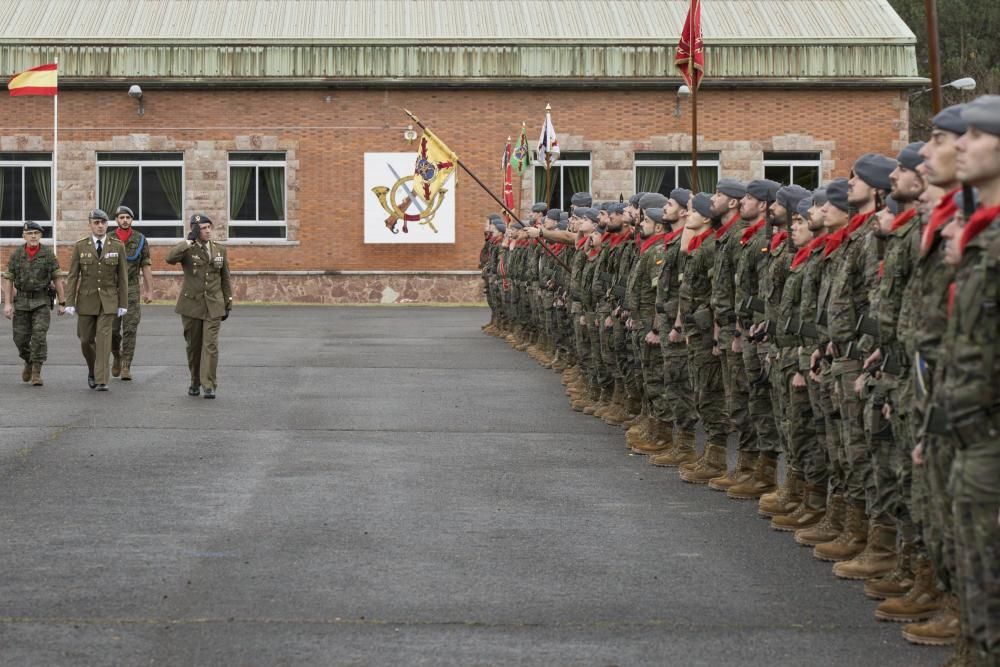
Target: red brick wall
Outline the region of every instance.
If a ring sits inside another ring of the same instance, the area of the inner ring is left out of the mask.
[[[180,140],[231,140],[238,135],[264,134],[297,142],[299,227],[298,246],[260,247],[237,246],[230,255],[235,269],[284,270],[463,270],[476,268],[484,214],[497,207],[464,173],[458,186],[456,244],[452,245],[363,245],[363,154],[368,151],[403,152],[411,149],[401,136],[408,120],[401,110],[404,106],[418,115],[483,179],[499,191],[498,160],[507,135],[517,136],[522,120],[527,122],[532,143],[536,140],[546,101],[552,104],[556,133],[595,141],[637,140],[689,132],[688,105],[681,118],[674,117],[674,92],[637,91],[377,90],[257,90],[169,91],[148,88],[145,97],[145,115],[140,117],[125,90],[68,90],[60,95],[60,145],[133,134],[167,136]],[[844,175],[855,157],[871,150],[895,155],[905,137],[905,93],[892,90],[739,91],[705,89],[699,93],[699,135],[708,139],[767,143],[776,135],[802,134],[833,143],[834,170],[823,178]],[[51,145],[51,98],[0,97],[0,134],[7,137],[3,150],[16,150],[16,136],[42,136],[47,150]],[[85,228],[83,221],[60,222],[60,241],[78,238]],[[161,260],[166,249],[155,247],[154,268],[168,268]]]

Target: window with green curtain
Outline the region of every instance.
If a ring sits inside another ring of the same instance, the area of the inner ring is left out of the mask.
[[[672,167],[662,166],[636,166],[636,192],[642,192],[653,193],[658,192],[661,184],[668,169],[672,169]]]
[[[158,179],[164,194],[177,219],[183,219],[182,194],[182,170],[178,167],[153,167]]]
[[[102,210],[113,212],[122,204],[132,182],[138,173],[138,167],[108,167],[100,167],[99,179],[100,183],[99,206]]]
[[[269,206],[259,206],[260,220],[272,220],[277,221],[284,220],[285,216],[284,196],[285,192],[285,181],[284,177],[285,171],[283,167],[263,167],[258,168],[264,185],[258,188],[258,195],[263,190],[267,191]]]
[[[586,166],[566,166],[564,170],[572,190],[568,195],[569,197],[574,193],[581,192],[589,191],[589,183],[590,169]]]
[[[697,189],[701,192],[705,192],[714,193],[718,180],[718,166],[698,166],[698,178]],[[679,186],[685,188],[691,189],[691,165],[678,167],[679,182]]]
[[[230,167],[230,220],[240,219],[240,212],[244,205],[250,183],[254,176],[254,167]]]
[[[51,168],[47,167],[30,167],[25,170],[31,174],[31,181],[34,187],[34,194],[37,198],[41,210],[45,215],[44,220],[51,220]],[[34,219],[32,218],[26,210],[26,216],[30,219]],[[34,203],[34,197],[28,198]]]
[[[561,173],[562,169],[557,166],[550,169],[550,176],[549,189],[548,193],[544,193],[545,187],[546,176],[544,167],[535,167],[535,202],[543,201],[547,202],[550,207],[559,206],[554,200],[554,193],[560,192]]]

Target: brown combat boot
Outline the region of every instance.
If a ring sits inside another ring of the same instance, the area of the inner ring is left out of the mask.
[[[22,370],[21,376],[22,382],[30,382],[32,374],[32,365],[30,362],[26,362]]]
[[[114,377],[119,377],[121,370],[121,365],[120,356],[117,354],[113,354],[113,360],[111,370],[111,375]]]
[[[772,518],[770,525],[772,529],[780,531],[796,531],[816,525],[822,520],[826,512],[826,494],[823,486],[817,486],[805,485],[802,500],[794,512],[783,515],[777,515]]]
[[[120,379],[123,381],[131,381],[132,377],[130,369],[130,360],[124,360],[121,365],[121,370]]]
[[[918,555],[914,566],[915,576],[914,583],[909,592],[901,597],[889,598],[880,603],[876,608],[875,615],[877,619],[898,622],[915,622],[928,619],[938,611],[943,605],[943,592],[938,588],[932,565],[929,559]]]
[[[708,452],[707,443],[705,447],[702,451],[694,461],[682,464],[678,466],[679,470],[679,473],[692,470],[700,465],[706,456]]]
[[[794,540],[799,544],[812,547],[835,539],[843,529],[843,523],[846,511],[846,505],[842,495],[831,493],[827,497],[826,510],[823,519],[813,526],[795,531]]]
[[[643,439],[636,439],[629,449],[634,453],[654,456],[661,455],[671,451],[674,446],[674,442],[672,434],[673,424],[654,419]],[[665,437],[667,433],[670,437]]]
[[[731,486],[727,491],[727,496],[734,499],[747,500],[756,500],[766,493],[776,489],[777,460],[777,454],[769,452],[761,452],[754,472],[747,481]]]
[[[603,421],[609,425],[618,426],[632,417],[630,412],[625,408],[626,394],[622,381],[616,381],[610,407],[606,410],[600,416]]]
[[[867,597],[877,600],[883,600],[889,598],[902,597],[912,588],[914,581],[913,565],[916,549],[914,542],[903,542],[897,556],[895,565],[892,571],[882,577],[870,579],[864,584],[864,592]]]
[[[726,471],[726,450],[725,446],[706,444],[705,453],[698,466],[690,470],[682,470],[680,477],[683,481],[694,484],[706,484]]]
[[[697,460],[698,456],[694,449],[695,441],[695,433],[687,431],[679,431],[673,440],[674,446],[662,455],[651,457],[650,461],[652,465],[663,467],[674,467]]]
[[[601,418],[604,413],[612,407],[612,400],[614,393],[614,386],[610,387],[601,387],[600,394],[595,410],[591,414],[596,417]]]
[[[41,372],[42,364],[36,363],[32,365],[30,379],[31,385],[36,386],[43,386],[43,381],[41,376]]]
[[[761,496],[758,509],[758,514],[767,517],[792,513],[801,502],[804,483],[804,477],[800,471],[790,468],[786,472],[785,481],[776,492]]]
[[[819,560],[836,562],[849,560],[860,554],[867,544],[868,522],[864,512],[864,503],[854,503],[848,502],[845,517],[843,530],[834,540],[817,545],[813,551],[814,557]]]
[[[653,437],[654,418],[648,415],[641,415],[637,422],[626,431],[625,437],[626,447],[629,448],[634,444],[647,441]]]
[[[757,461],[758,453],[753,451],[743,450],[739,450],[736,464],[734,468],[725,474],[710,480],[708,484],[709,488],[718,491],[726,491],[734,485],[744,482],[752,476]]]
[[[859,580],[865,580],[882,576],[891,572],[895,565],[897,558],[896,546],[897,531],[895,527],[871,522],[866,546],[862,552],[849,561],[836,563],[832,569],[834,575],[842,579]]]
[[[921,645],[940,646],[951,645],[956,643],[961,633],[958,597],[953,594],[945,594],[943,602],[943,606],[935,615],[925,622],[908,624],[902,628],[902,636],[909,642]]]

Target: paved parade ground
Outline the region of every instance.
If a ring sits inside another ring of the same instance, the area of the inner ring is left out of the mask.
[[[89,391],[73,319],[53,318],[43,389],[23,384],[8,321],[3,320],[0,365],[0,664],[9,665],[819,665],[937,665],[951,652],[907,645],[897,624],[877,622],[860,583],[839,580],[809,552],[756,516],[756,503],[734,501],[626,454],[622,430],[571,410],[558,376],[480,330],[489,313],[480,308],[239,306],[222,328],[218,399],[189,398],[180,320],[169,306],[145,307],[131,384],[113,378],[110,393]]]

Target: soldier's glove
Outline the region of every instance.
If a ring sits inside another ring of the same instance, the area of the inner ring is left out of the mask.
[[[117,311],[117,317],[121,317],[125,315],[127,312],[127,308],[118,308]]]
[[[198,228],[192,228],[186,238],[188,240],[193,242],[197,240],[200,233]]]
[[[227,307],[225,310],[225,314],[222,316],[221,321],[225,321],[227,320],[229,316],[231,311],[231,307]]]
[[[75,308],[76,307],[68,306],[64,308],[64,313],[67,315],[74,316],[76,312]]]

